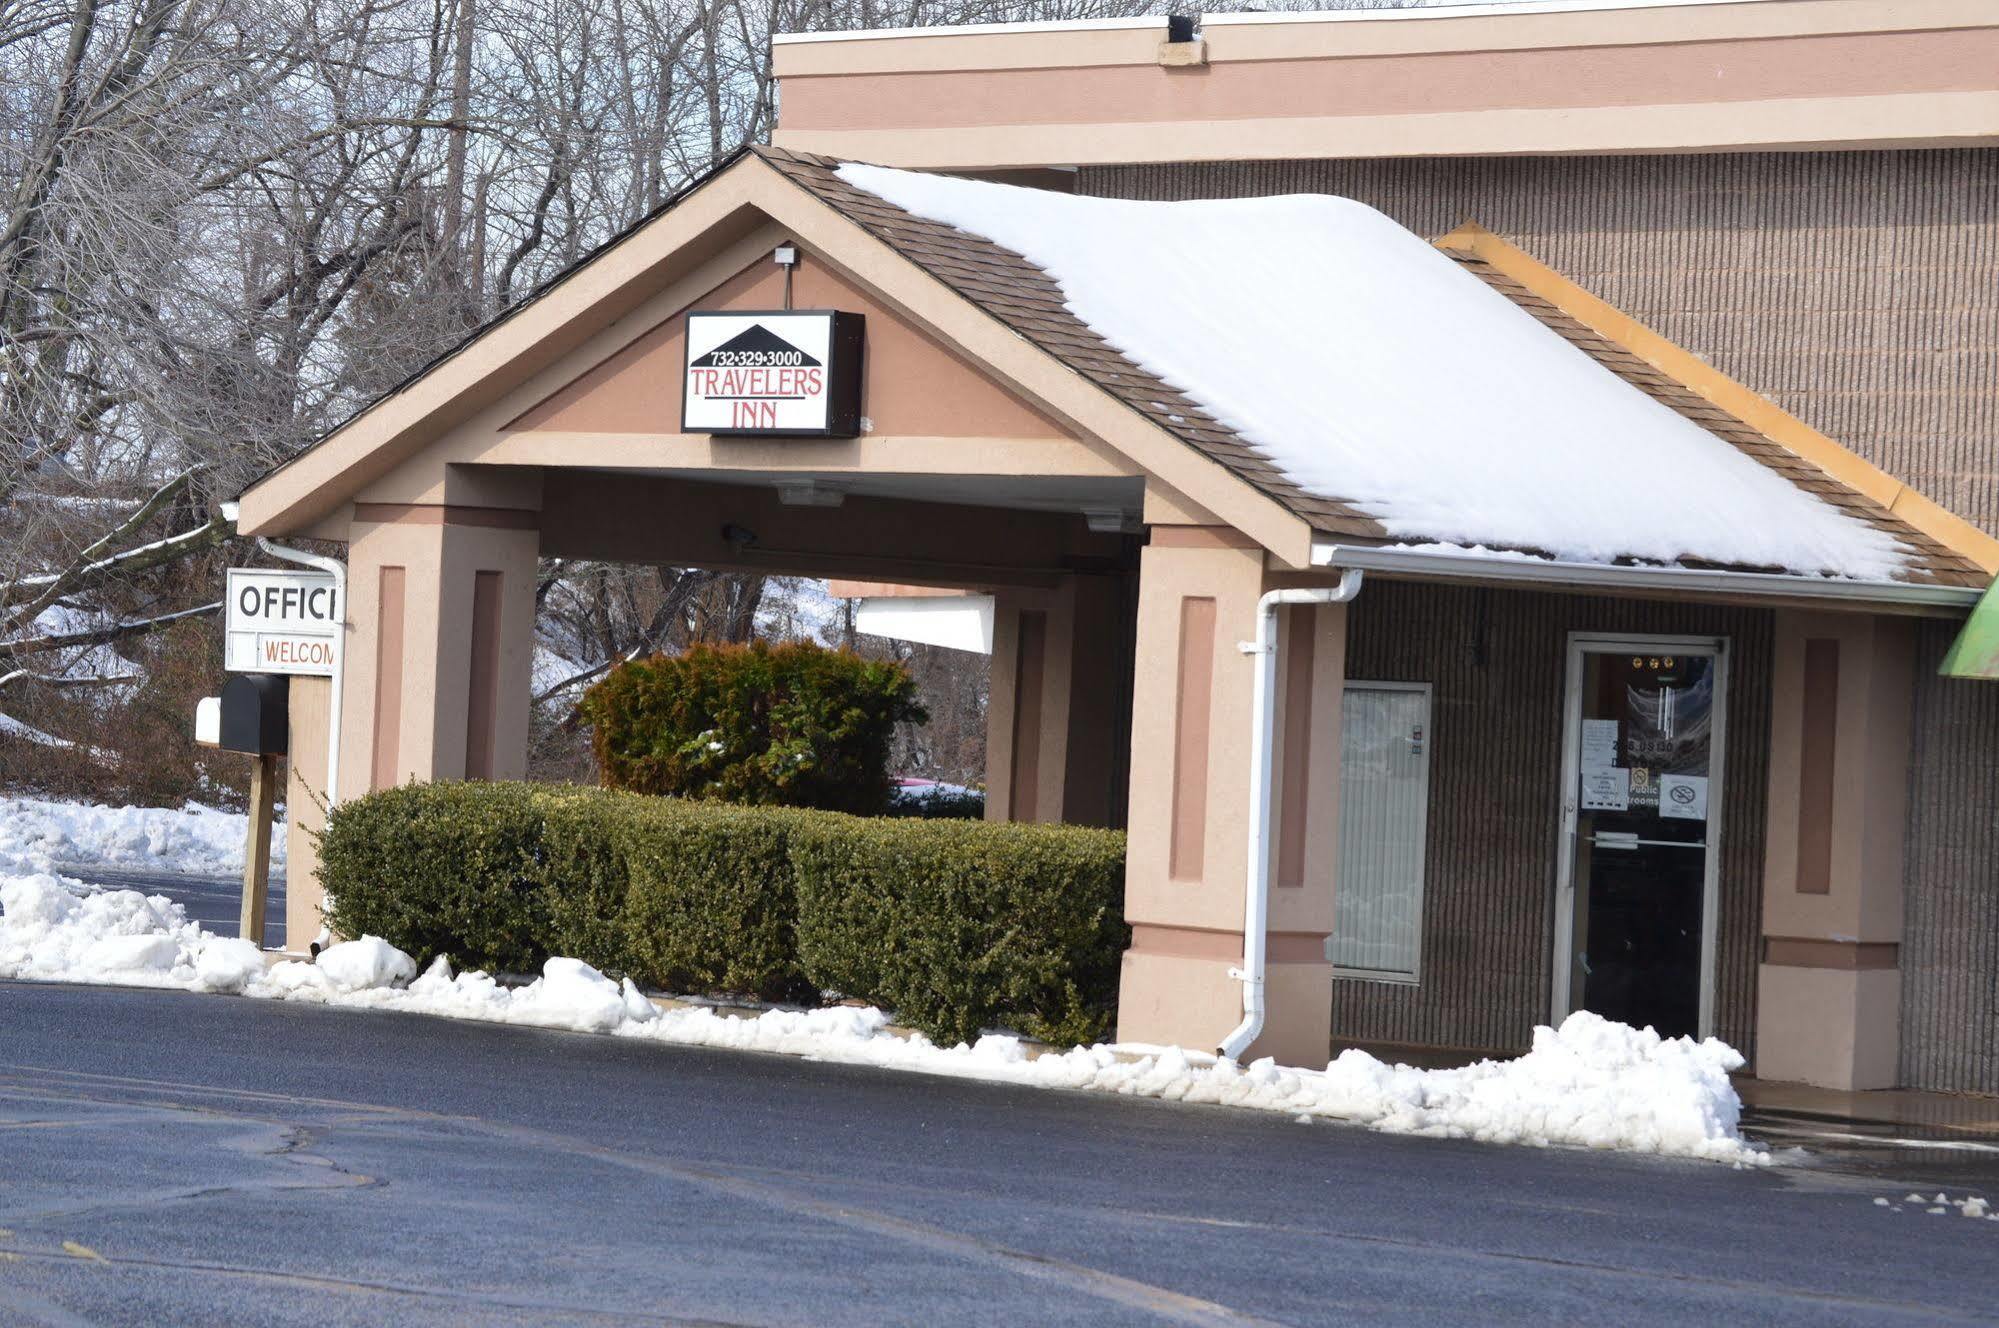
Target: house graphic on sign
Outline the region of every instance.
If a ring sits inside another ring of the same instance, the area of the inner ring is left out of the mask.
[[[727,368],[777,366],[822,368],[821,362],[785,340],[760,323],[755,324],[691,362],[691,368]]]

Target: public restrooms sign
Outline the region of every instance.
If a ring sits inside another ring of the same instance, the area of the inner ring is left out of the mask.
[[[691,312],[687,316],[682,432],[727,435],[790,435],[852,437],[859,435],[863,317],[855,313],[818,310],[767,312]]]

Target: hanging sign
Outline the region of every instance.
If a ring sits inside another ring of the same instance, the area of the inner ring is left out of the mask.
[[[768,312],[698,311],[687,314],[682,432],[729,435],[785,435],[855,437],[860,433],[860,384],[864,321],[861,314],[817,310]]]
[[[225,669],[236,672],[333,676],[339,636],[344,624],[344,610],[334,578],[328,573],[231,568],[227,574],[225,634]]]

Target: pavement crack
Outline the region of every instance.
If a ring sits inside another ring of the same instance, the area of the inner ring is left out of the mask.
[[[672,1328],[761,1328],[752,1322],[682,1317],[658,1310],[579,1305],[570,1299],[561,1301],[488,1293],[471,1290],[410,1285],[208,1261],[105,1255],[77,1245],[94,1261],[113,1269],[189,1272],[323,1291],[358,1292],[470,1307],[555,1313],[570,1319],[662,1325]],[[50,1263],[73,1262],[81,1256],[71,1249],[75,1242],[64,1241],[61,1250],[20,1246],[8,1251],[15,1259]]]

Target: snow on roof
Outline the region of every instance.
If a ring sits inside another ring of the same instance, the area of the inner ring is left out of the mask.
[[[1399,540],[1540,551],[1569,562],[1701,562],[1876,580],[1896,578],[1907,558],[1894,537],[1844,514],[1617,377],[1398,223],[1354,200],[1316,195],[1163,203],[1093,198],[849,163],[839,178],[910,212],[986,238],[1041,266],[1061,288],[1069,310],[1134,362],[1191,398],[1264,455],[1304,491],[1361,508]]]

